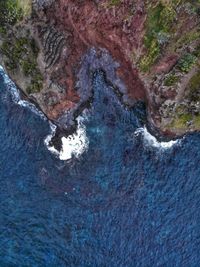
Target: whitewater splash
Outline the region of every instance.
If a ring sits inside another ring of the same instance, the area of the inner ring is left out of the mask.
[[[4,82],[4,83],[9,90],[11,94],[13,102],[23,107],[28,108],[34,113],[37,115],[39,115],[43,120],[47,120],[47,119],[41,111],[37,109],[35,105],[34,104],[29,102],[25,100],[22,100],[20,96],[20,93],[14,82],[13,82],[5,72],[2,66],[0,64],[0,74],[2,75]]]
[[[56,150],[53,146],[50,146],[50,142],[56,131],[56,126],[50,122],[49,123],[51,131],[51,133],[45,138],[44,142],[48,149],[50,151],[60,158],[60,160],[66,160],[71,159],[73,155],[77,158],[85,151],[87,150],[89,143],[88,139],[86,135],[86,128],[83,122],[85,121],[84,117],[79,116],[77,119],[78,123],[78,127],[76,133],[70,136],[61,138],[62,144],[62,149],[60,152]],[[13,102],[23,107],[28,108],[34,113],[40,116],[43,120],[47,120],[47,119],[41,111],[37,109],[35,105],[25,100],[21,100],[20,93],[14,82],[13,82],[5,72],[2,66],[0,64],[0,73],[2,76],[4,80],[4,84],[6,85],[10,92],[12,97]]]
[[[44,142],[47,147],[49,151],[56,155],[60,160],[68,160],[72,158],[74,156],[77,158],[84,152],[88,149],[89,143],[89,141],[86,134],[86,127],[84,124],[84,120],[85,120],[83,116],[80,116],[77,118],[78,124],[77,130],[74,134],[67,137],[62,137],[61,140],[62,144],[62,148],[61,151],[56,150],[56,148],[52,146],[50,146],[50,142],[53,137],[54,137],[56,130],[57,127],[51,123],[50,122],[51,133],[45,138]]]
[[[145,126],[143,127],[145,128],[138,128],[134,133],[135,136],[137,136],[141,134],[143,136],[144,142],[146,144],[159,149],[168,149],[175,145],[180,143],[181,139],[168,141],[163,141],[159,142],[154,136],[150,134]]]

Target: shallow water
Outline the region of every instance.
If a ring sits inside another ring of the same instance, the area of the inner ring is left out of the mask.
[[[91,109],[84,113],[84,123],[89,144],[78,158],[74,155],[70,161],[61,161],[45,147],[44,140],[50,131],[49,123],[27,108],[14,103],[11,90],[3,81],[3,75],[0,79],[0,191],[0,266],[63,266],[136,267],[169,266],[194,267],[200,265],[200,169],[199,165],[200,155],[200,134],[187,135],[183,140],[169,146],[161,145],[154,139],[140,130],[145,113],[142,106],[129,110],[122,106],[109,86],[107,86],[101,73],[97,73],[94,78],[94,102]]]

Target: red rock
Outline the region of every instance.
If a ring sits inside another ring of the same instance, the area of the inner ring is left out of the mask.
[[[69,0],[57,0],[55,9],[51,10],[52,9],[47,10],[47,16],[51,21],[53,16],[56,22],[57,28],[63,32],[67,30],[71,31],[73,37],[70,46],[70,51],[69,56],[64,66],[66,74],[66,78],[63,82],[68,89],[66,97],[68,101],[74,101],[71,97],[74,91],[76,80],[76,70],[79,65],[81,58],[90,47],[99,47],[106,48],[111,54],[116,61],[120,63],[117,73],[125,84],[127,88],[129,96],[135,99],[145,99],[145,93],[144,86],[138,75],[138,72],[130,60],[130,56],[134,49],[137,49],[141,42],[142,42],[145,17],[140,1],[135,2],[138,9],[135,15],[131,17],[130,26],[122,26],[124,20],[124,16],[128,14],[129,11],[128,4],[119,7],[106,9],[101,7],[99,8],[92,0],[86,0],[81,3],[79,1]],[[62,112],[63,105],[56,105],[48,116],[56,118],[57,115]],[[129,33],[126,32],[127,29],[131,29]],[[106,3],[106,1],[102,1],[102,5]],[[127,1],[130,6],[131,1]],[[61,108],[60,112],[57,111]]]
[[[177,62],[179,57],[177,56],[179,55],[173,54],[175,55],[170,55],[166,56],[160,60],[156,66],[154,67],[153,72],[158,73],[156,74],[164,72],[165,73],[169,72],[172,68]]]

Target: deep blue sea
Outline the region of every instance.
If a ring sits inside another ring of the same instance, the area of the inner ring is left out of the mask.
[[[87,111],[84,123],[88,140],[88,147],[78,158],[74,157],[68,161],[62,161],[49,151],[43,142],[50,131],[49,123],[26,107],[16,104],[11,93],[12,88],[5,85],[1,71],[0,82],[0,267],[47,267],[152,267],[156,266],[171,267],[200,267],[200,134],[189,135],[169,148],[156,145],[146,139],[137,129],[143,127],[143,120],[145,115],[144,108],[138,105],[130,110],[126,109],[119,101],[111,87],[107,85],[101,72],[96,74],[93,81],[94,99],[91,109]]]

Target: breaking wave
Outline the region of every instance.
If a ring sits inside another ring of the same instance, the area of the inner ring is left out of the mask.
[[[50,127],[51,131],[49,135],[45,138],[44,142],[47,147],[49,151],[56,155],[60,160],[68,160],[72,158],[74,155],[77,159],[88,147],[89,142],[86,133],[86,128],[83,122],[84,122],[84,118],[85,117],[81,116],[77,118],[78,122],[78,126],[77,131],[76,133],[70,136],[61,138],[62,144],[62,150],[60,151],[56,150],[53,146],[50,146],[50,142],[52,138],[55,134],[56,130],[57,127],[51,122],[49,122]],[[28,108],[34,113],[40,116],[43,120],[47,120],[47,119],[43,113],[39,110],[37,108],[34,104],[27,101],[21,99],[19,90],[18,89],[15,84],[9,77],[5,72],[2,66],[0,66],[0,73],[3,78],[3,80],[5,85],[8,89],[10,91],[13,102],[23,107]]]
[[[15,84],[9,77],[5,72],[2,66],[0,66],[0,73],[3,78],[4,83],[5,85],[8,89],[10,91],[13,102],[21,106],[29,109],[34,113],[39,116],[44,120],[48,120],[47,119],[43,113],[39,110],[37,108],[34,104],[28,101],[24,100],[21,99],[19,90],[18,89]]]
[[[77,118],[78,122],[78,127],[76,133],[67,137],[62,137],[61,139],[62,143],[62,147],[61,151],[56,150],[56,148],[50,145],[51,140],[54,136],[57,128],[52,122],[49,122],[50,128],[51,130],[49,135],[45,138],[44,142],[50,152],[57,156],[61,160],[69,160],[74,156],[77,158],[85,151],[87,150],[89,143],[88,139],[86,135],[86,128],[84,124],[85,117],[84,115]],[[0,66],[0,73],[2,76],[5,84],[11,93],[12,99],[15,103],[23,107],[28,108],[34,113],[40,116],[43,120],[47,120],[44,114],[39,110],[37,108],[34,104],[27,101],[21,99],[19,91],[15,84],[9,77],[5,72],[2,66]],[[168,149],[181,142],[181,139],[168,141],[169,142],[163,141],[159,142],[154,136],[150,134],[145,126],[143,128],[139,128],[134,132],[134,136],[142,135],[143,137],[144,145],[150,146],[159,149]]]
[[[54,124],[50,123],[50,125],[51,133],[45,138],[44,142],[47,147],[49,151],[56,155],[60,160],[68,160],[72,158],[74,156],[77,158],[84,152],[88,149],[89,143],[89,141],[86,134],[86,127],[84,124],[84,120],[85,120],[83,116],[79,116],[77,119],[78,123],[77,131],[74,134],[67,137],[62,137],[61,140],[62,144],[62,148],[61,151],[55,150],[57,149],[49,144],[51,140],[54,136],[57,128]]]
[[[154,136],[150,134],[145,126],[142,128],[138,128],[134,133],[135,136],[142,135],[143,137],[144,144],[160,149],[168,149],[172,147],[176,144],[180,144],[181,140],[181,139],[167,141],[163,141],[159,142]]]

